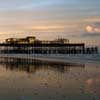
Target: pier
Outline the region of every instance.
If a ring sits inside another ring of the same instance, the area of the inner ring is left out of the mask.
[[[71,44],[73,43],[61,44],[56,44],[58,43],[54,44],[45,44],[47,43],[43,44],[8,44],[2,43],[4,44],[0,44],[0,53],[5,54],[10,54],[8,53],[15,54],[13,53],[17,54],[21,54],[19,53],[24,54],[96,54],[98,53],[98,49],[97,47],[85,48],[85,44],[83,43]]]
[[[19,58],[24,59],[35,60],[44,61],[44,60],[48,62],[56,62],[65,63],[68,61],[70,62],[72,58],[75,59],[77,58],[77,55],[81,55],[81,54],[85,55],[87,54],[91,55],[94,54],[98,54],[98,48],[96,47],[89,47],[87,48],[84,43],[70,43],[68,39],[59,39],[51,41],[42,41],[38,40],[34,37],[28,37],[24,38],[18,38],[20,39],[12,38],[6,39],[4,43],[0,43],[0,58],[12,58],[10,59],[15,58]],[[69,57],[70,55],[71,57],[71,58]],[[79,57],[78,60],[80,59]],[[67,61],[66,60],[67,58]]]

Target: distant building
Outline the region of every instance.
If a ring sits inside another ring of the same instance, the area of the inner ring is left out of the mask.
[[[46,40],[41,41],[41,43],[46,44],[65,44],[69,43],[69,40],[68,39],[64,39],[60,38],[55,40],[50,41],[46,41]]]
[[[31,44],[35,42],[34,41],[37,39],[33,36],[33,38],[31,35],[30,37],[22,38],[17,38],[19,39],[15,38],[9,38],[4,41],[7,43],[12,44],[16,43],[17,44],[29,44],[27,43]]]
[[[27,42],[30,43],[34,43],[34,42],[36,39],[36,37],[32,36],[28,37],[26,37]]]
[[[30,44],[35,43],[33,42],[37,39],[33,36],[33,38],[31,35],[30,37],[22,38],[18,39],[17,42],[17,43],[22,44]]]
[[[15,38],[9,38],[4,41],[7,43],[14,43],[18,40]]]
[[[27,44],[28,43],[26,39],[25,38],[21,38],[16,40],[18,41],[15,43],[22,44]]]
[[[42,41],[35,39],[37,38],[33,36],[29,36],[25,38],[10,38],[6,39],[6,43],[10,43],[13,44],[11,43],[22,44],[31,44],[36,43],[49,44],[64,44],[69,43],[69,40],[67,39],[60,38],[55,40],[49,41],[44,40]]]
[[[69,40],[67,40],[69,39],[59,38],[53,41],[51,41],[51,43],[55,43],[62,44],[69,43]]]

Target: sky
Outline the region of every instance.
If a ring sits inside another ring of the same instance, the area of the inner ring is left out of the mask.
[[[87,44],[91,44],[100,45],[100,0],[0,0],[0,41],[1,41],[7,38],[12,37],[17,38],[21,37],[25,37],[29,35],[32,36],[32,35],[35,36],[40,39],[47,40],[55,39],[59,37],[62,38],[66,38],[71,40],[71,42],[86,42]]]

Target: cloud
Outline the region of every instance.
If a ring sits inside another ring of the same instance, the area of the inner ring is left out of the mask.
[[[87,27],[86,25],[86,31],[90,33],[93,32],[93,27],[92,27],[88,25]]]
[[[85,33],[81,35],[84,37],[100,37],[100,17],[98,16],[95,16],[85,19],[85,23],[87,23],[87,25],[85,27]]]
[[[96,25],[95,24],[91,25],[86,26],[86,28],[84,29],[87,31],[80,36],[84,37],[93,37],[91,38],[96,37],[100,37],[100,25]]]
[[[100,34],[100,27],[96,26],[94,26],[88,25],[87,27],[86,25],[86,30],[87,32],[92,34],[97,33],[95,34]]]

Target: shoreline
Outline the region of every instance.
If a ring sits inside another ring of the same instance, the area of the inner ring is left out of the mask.
[[[100,55],[99,54],[97,55],[98,54],[94,55],[62,55],[56,54],[48,55],[34,54],[0,54],[0,58],[13,58],[28,59],[32,60],[45,61],[49,62],[64,63],[79,63],[77,64],[86,63],[94,63],[92,62],[100,63]]]

